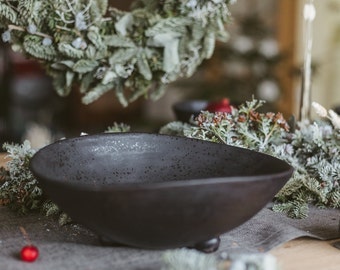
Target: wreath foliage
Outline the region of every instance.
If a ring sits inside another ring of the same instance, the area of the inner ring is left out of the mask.
[[[75,84],[79,86],[85,104],[93,102],[106,92],[114,89],[117,97],[122,105],[126,106],[131,102],[142,96],[155,99],[161,96],[164,91],[165,85],[181,77],[191,76],[203,60],[212,57],[216,40],[225,41],[228,37],[225,27],[230,18],[229,5],[234,0],[133,0],[131,11],[127,12],[110,7],[107,0],[0,0],[0,28],[4,29],[2,36],[2,40],[11,44],[14,51],[18,51],[31,58],[37,59],[46,67],[47,73],[53,77],[55,90],[62,96],[68,95]]]

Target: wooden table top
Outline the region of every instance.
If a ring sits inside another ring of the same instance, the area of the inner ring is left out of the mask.
[[[0,167],[4,167],[6,163],[7,162],[5,158],[6,156],[6,154],[0,153]]]
[[[307,238],[304,237],[290,241],[270,251],[270,254],[274,255],[277,259],[281,270],[306,270],[304,269],[313,270],[340,270],[340,250],[332,246],[336,242],[340,242],[340,239],[336,240],[328,241],[323,241]],[[5,166],[7,161],[5,158],[5,154],[0,153],[0,167]]]

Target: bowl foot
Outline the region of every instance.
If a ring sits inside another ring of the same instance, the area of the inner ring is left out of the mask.
[[[220,243],[220,238],[219,236],[205,241],[200,242],[196,244],[191,248],[193,248],[199,251],[206,253],[211,253],[217,251],[219,247]]]

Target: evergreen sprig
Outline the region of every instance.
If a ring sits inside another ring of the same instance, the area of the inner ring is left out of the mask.
[[[206,254],[192,249],[182,248],[164,252],[163,257],[163,266],[160,270],[211,270],[226,269],[227,265],[229,270],[238,270],[242,269],[247,270],[253,269],[270,270],[275,270],[279,269],[278,263],[275,257],[270,254],[252,253],[243,253],[227,255],[225,258],[219,258],[213,254]]]
[[[263,101],[253,100],[241,105],[238,109],[234,107],[231,113],[212,113],[204,111],[190,124],[179,122],[172,122],[161,128],[160,133],[175,135],[180,135],[242,147],[272,155],[286,161],[294,167],[295,171],[292,177],[280,192],[276,195],[274,211],[285,212],[289,217],[300,218],[308,216],[308,205],[313,204],[320,207],[340,208],[340,117],[332,111],[327,112],[324,108],[321,115],[325,120],[320,120],[309,123],[303,123],[299,122],[292,132],[281,113],[259,113],[258,109],[263,105]],[[322,106],[318,105],[319,113]]]
[[[93,102],[106,92],[113,89],[122,105],[126,106],[131,102],[142,96],[153,99],[159,98],[164,92],[164,86],[180,77],[190,77],[204,59],[211,57],[216,40],[226,41],[227,33],[224,26],[230,19],[229,5],[234,0],[169,0],[165,1],[151,0],[135,0],[130,12],[122,11],[108,5],[108,0],[1,0],[0,5],[0,28],[3,29],[2,40],[12,44],[12,49],[41,62],[46,68],[47,72],[54,80],[54,85],[58,94],[67,96],[74,85],[80,85],[84,104]]]
[[[7,164],[8,174],[10,181],[6,181],[1,185],[0,194],[0,200],[7,203],[12,208],[16,210],[20,213],[25,213],[40,207],[40,200],[42,193],[41,189],[38,187],[37,182],[29,170],[29,161],[35,152],[31,147],[29,142],[25,141],[22,145],[14,145],[5,143],[3,147],[8,153],[9,160]]]
[[[11,144],[5,143],[3,146],[8,153],[8,158],[9,160],[6,165],[6,169],[2,169],[1,175],[4,175],[4,179],[0,184],[0,201],[2,205],[6,205],[19,214],[25,214],[36,211],[41,212],[47,216],[57,216],[60,224],[63,225],[70,221],[69,217],[59,209],[57,205],[44,196],[43,192],[39,185],[38,181],[33,176],[29,168],[29,162],[36,151],[32,149],[30,144],[27,140],[22,144]]]

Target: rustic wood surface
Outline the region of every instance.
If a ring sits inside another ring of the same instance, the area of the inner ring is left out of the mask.
[[[301,238],[294,240],[290,241],[272,250],[270,253],[276,257],[278,261],[281,270],[301,270],[305,269],[312,270],[340,270],[340,249],[336,248],[332,245],[338,241],[340,246],[340,239],[331,241],[324,241],[316,240],[308,238]],[[0,167],[5,165],[7,161],[5,158],[5,154],[0,154]]]
[[[340,250],[332,246],[340,240],[324,241],[316,240],[308,238],[300,238],[286,243],[271,251],[270,253],[276,257],[280,266],[280,270],[302,270],[306,269],[311,270],[340,270]]]
[[[0,153],[0,167],[4,167],[7,161],[6,161],[5,157],[6,155],[2,153]]]

